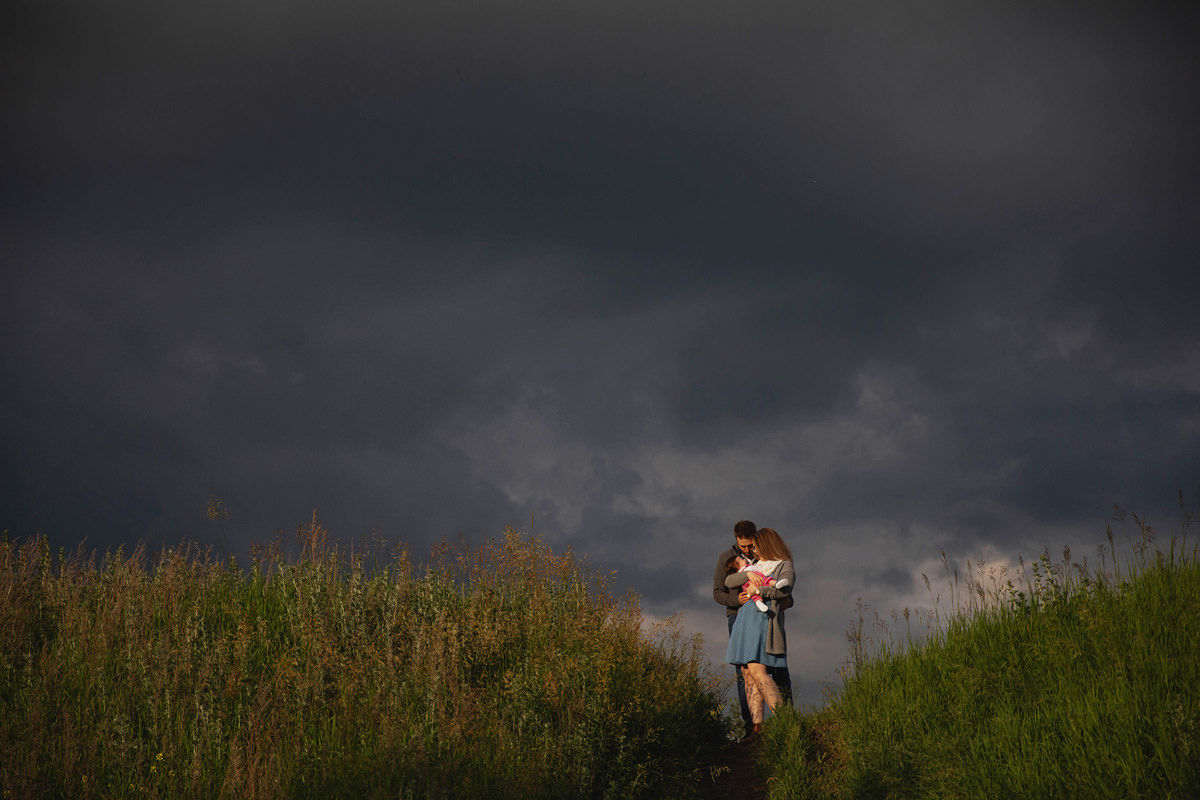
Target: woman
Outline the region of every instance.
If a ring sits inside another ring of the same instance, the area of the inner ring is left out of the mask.
[[[732,630],[726,657],[728,663],[739,666],[743,672],[754,735],[760,733],[764,716],[764,703],[773,710],[781,701],[778,688],[767,671],[768,667],[786,666],[786,644],[783,625],[783,612],[777,601],[792,593],[795,576],[791,553],[777,532],[769,528],[762,528],[753,535],[754,553],[761,560],[754,566],[756,571],[735,572],[726,578],[726,584],[731,590],[748,582],[752,585],[751,594],[769,602],[768,610],[762,612],[753,601],[744,603],[739,610]],[[768,584],[768,578],[774,579],[773,584]]]

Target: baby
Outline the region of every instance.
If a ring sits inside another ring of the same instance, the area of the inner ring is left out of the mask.
[[[779,582],[769,574],[782,562],[776,561],[764,561],[752,564],[744,557],[740,555],[734,555],[725,565],[727,575],[742,573],[755,572],[764,578],[763,584],[768,586],[777,585],[781,587],[786,585],[787,581]],[[760,596],[758,587],[753,586],[752,582],[748,581],[742,587],[743,591],[751,594],[758,609],[764,612],[769,608]]]

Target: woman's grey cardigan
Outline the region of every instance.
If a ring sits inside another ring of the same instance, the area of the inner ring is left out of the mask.
[[[770,575],[778,583],[787,582],[784,586],[766,585],[760,586],[760,595],[765,599],[771,600],[771,610],[767,612],[769,620],[765,650],[768,654],[785,657],[787,653],[784,626],[784,611],[779,602],[782,597],[790,598],[795,582],[795,574],[792,561],[783,560]],[[728,576],[725,581],[727,587],[732,589],[741,586],[749,580],[744,571]]]

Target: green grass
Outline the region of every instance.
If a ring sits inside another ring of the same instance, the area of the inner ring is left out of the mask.
[[[508,529],[502,541],[473,549],[460,542],[439,547],[425,567],[414,566],[406,550],[385,551],[382,558],[333,546],[315,518],[301,533],[302,553],[286,559],[278,546],[256,554],[247,570],[188,544],[153,555],[140,546],[131,553],[54,555],[46,538],[0,542],[0,793],[3,797],[208,798],[568,798],[689,797],[727,733],[720,684],[710,676],[697,639],[686,638],[675,620],[645,634],[635,596],[614,597],[607,579],[567,553],[555,555],[541,542]]]
[[[969,569],[963,597],[958,596],[957,576],[951,576],[952,611],[944,618],[939,609],[925,617],[924,635],[897,638],[881,623],[883,645],[867,644],[861,617],[850,633],[852,659],[839,691],[820,709],[782,713],[768,723],[762,752],[773,798],[1200,798],[1200,567],[1195,546],[1186,550],[1187,515],[1180,535],[1160,549],[1152,529],[1135,516],[1139,536],[1124,564],[1114,559],[1111,528],[1098,570],[1071,561],[1069,550],[1058,564],[1045,553],[1015,585],[981,563]]]

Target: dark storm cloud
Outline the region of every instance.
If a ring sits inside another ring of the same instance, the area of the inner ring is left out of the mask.
[[[876,604],[920,602],[915,579],[944,546],[955,556],[1006,558],[1100,535],[1111,502],[1157,513],[1200,481],[1200,334],[1196,320],[1197,119],[1193,19],[1129,7],[1054,10],[1020,4],[821,5],[445,3],[39,3],[16,7],[4,29],[0,206],[3,525],[19,536],[42,530],[66,545],[86,535],[94,545],[215,533],[203,512],[210,493],[228,503],[227,533],[238,547],[306,522],[314,506],[329,529],[350,539],[378,529],[422,552],[445,535],[482,539],[526,521],[558,550],[568,545],[635,587],[655,617],[680,609],[715,641],[726,635],[707,582],[737,518],[777,527],[798,554],[804,643],[795,671],[811,684],[837,660],[842,627],[859,595]]]
[[[609,250],[687,259],[689,270],[733,258],[752,266],[866,269],[880,255],[923,255],[934,232],[946,245],[982,234],[1020,235],[1048,224],[1130,177],[1102,167],[1142,142],[1170,99],[1141,90],[1156,66],[1140,41],[1123,54],[1135,68],[1118,71],[1105,42],[1061,20],[1044,32],[1028,14],[995,12],[969,16],[933,6],[860,18],[847,12],[739,14],[701,6],[656,13],[620,7],[574,13],[535,6],[415,9],[359,3],[337,8],[311,4],[280,18],[251,3],[198,14],[152,5],[114,19],[105,4],[78,18],[77,35],[34,57],[33,84],[56,93],[49,108],[29,92],[14,106],[35,122],[24,131],[40,187],[52,187],[85,163],[104,183],[79,200],[96,204],[113,197],[178,226],[231,215],[277,214],[294,204],[382,224],[396,219],[438,233],[552,237]],[[1118,161],[1120,170],[1141,170],[1164,151],[1148,147]],[[217,194],[223,208],[200,205]]]
[[[1091,314],[1098,333],[1105,338],[1104,352],[1127,366],[1185,359],[1200,325],[1195,298],[1196,281],[1194,268],[1200,261],[1200,244],[1193,232],[1200,209],[1200,200],[1193,182],[1190,194],[1168,195],[1153,207],[1129,207],[1120,201],[1083,236],[1074,241],[1064,255],[1064,269],[1055,289],[1054,301],[1066,309]],[[1180,175],[1195,178],[1195,171],[1181,158]]]

